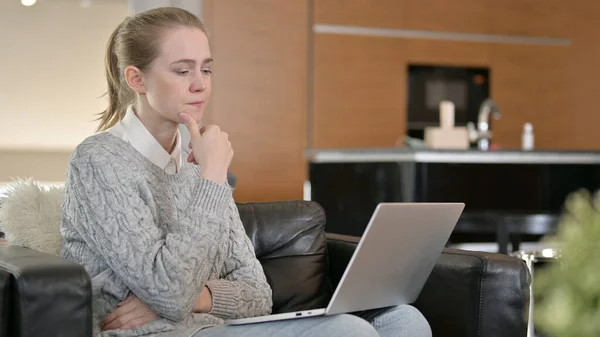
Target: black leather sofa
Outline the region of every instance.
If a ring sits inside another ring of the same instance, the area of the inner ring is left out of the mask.
[[[273,290],[275,313],[295,310],[325,307],[355,248],[358,238],[327,234],[323,231],[325,218],[322,208],[314,202],[292,201],[286,202],[238,204],[240,215]],[[515,337],[526,336],[530,275],[525,265],[519,260],[505,255],[445,249],[415,304],[428,319],[435,337]],[[80,337],[91,336],[91,285],[89,277],[81,266],[53,256],[16,246],[0,246],[0,337],[11,336],[28,337],[49,336]]]

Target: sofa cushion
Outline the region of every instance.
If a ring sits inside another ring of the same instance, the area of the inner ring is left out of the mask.
[[[265,272],[267,279],[273,290],[273,312],[278,313],[326,307],[333,291],[327,275],[327,242],[324,234],[325,214],[322,208],[316,202],[302,201],[293,202],[273,202],[238,204],[239,213],[247,234],[253,243],[258,258]]]

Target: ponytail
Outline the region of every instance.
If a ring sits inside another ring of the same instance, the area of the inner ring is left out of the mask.
[[[111,35],[106,49],[105,62],[105,69],[108,88],[107,94],[109,101],[107,109],[101,113],[99,118],[100,122],[97,131],[104,131],[110,128],[120,121],[124,117],[125,113],[129,88],[125,85],[123,85],[123,81],[121,78],[121,73],[119,65],[119,60],[115,50],[120,30],[123,25],[122,22],[114,31]]]

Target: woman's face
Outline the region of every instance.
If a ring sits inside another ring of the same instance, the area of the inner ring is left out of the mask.
[[[184,112],[188,114],[198,122],[202,119],[203,113],[211,94],[211,72],[212,61],[209,44],[206,34],[200,29],[188,27],[171,28],[165,32],[160,47],[160,53],[151,64],[149,69],[141,74],[148,103],[154,110],[165,118],[177,123],[181,122],[179,113]]]

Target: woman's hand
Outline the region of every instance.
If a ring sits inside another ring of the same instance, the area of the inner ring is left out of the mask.
[[[224,132],[216,125],[208,125],[200,129],[194,119],[186,113],[180,113],[180,117],[184,122],[190,133],[191,139],[191,146],[193,158],[188,157],[188,162],[195,162],[201,166],[202,170],[202,177],[213,181],[220,184],[224,184],[227,180],[227,172],[233,156],[233,150],[228,139],[228,134]]]
[[[212,296],[210,290],[205,286],[203,289],[194,306],[193,311],[197,313],[207,313],[211,311],[212,309]]]
[[[159,318],[159,316],[153,312],[141,301],[135,295],[131,295],[126,299],[118,304],[118,308],[105,318],[102,324],[102,330],[122,330],[131,329],[151,322]]]

